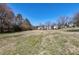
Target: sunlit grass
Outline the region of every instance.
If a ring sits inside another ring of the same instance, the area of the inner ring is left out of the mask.
[[[48,55],[46,54],[50,55],[51,54],[58,55],[62,54],[60,55],[66,54],[64,55],[68,54],[66,55],[73,54],[79,54],[79,32],[68,32],[65,30],[66,31],[62,30],[36,30],[32,31],[28,31],[13,33],[4,34],[0,34],[0,54],[13,54],[18,55],[16,54],[25,55],[37,55],[41,54],[39,55],[43,54],[46,55],[44,54]]]

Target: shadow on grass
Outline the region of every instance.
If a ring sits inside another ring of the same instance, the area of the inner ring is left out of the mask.
[[[71,30],[67,30],[67,32],[79,32],[79,29],[69,29]]]
[[[25,30],[23,31],[14,31],[4,32],[0,32],[0,34],[6,34],[13,33],[17,33],[27,31],[33,31],[31,30]]]
[[[23,32],[21,31],[14,31],[12,32],[0,32],[0,34],[7,34],[12,33]]]

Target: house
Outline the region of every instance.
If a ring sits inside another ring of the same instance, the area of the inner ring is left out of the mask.
[[[54,24],[53,29],[58,29],[58,27],[59,26],[55,25]]]
[[[45,26],[37,26],[37,29],[40,30],[51,30],[52,28],[52,26],[47,26],[43,25]]]
[[[46,26],[48,27],[45,29],[50,30],[52,29],[52,26]]]
[[[70,26],[68,27],[75,27],[73,23],[72,23],[68,25]]]
[[[43,27],[39,26],[38,27],[37,29],[39,30],[43,30]]]

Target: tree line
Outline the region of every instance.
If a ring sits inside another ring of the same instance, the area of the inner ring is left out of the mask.
[[[62,16],[58,18],[57,25],[60,27],[58,28],[63,28],[68,27],[66,28],[71,27],[79,27],[79,12],[76,13],[72,16]]]
[[[15,14],[10,7],[6,4],[0,4],[0,32],[10,32],[23,31],[28,30],[37,29],[40,25],[40,27],[44,27],[45,30],[47,25],[47,28],[50,28],[50,26],[54,28],[55,25],[56,27],[57,25],[58,29],[72,27],[79,27],[79,12],[75,13],[72,17],[68,16],[59,16],[58,21],[57,19],[56,23],[52,23],[49,21],[44,24],[40,24],[39,26],[34,26],[30,23],[29,19],[26,18],[25,20],[21,14],[19,14],[15,15]]]
[[[53,22],[53,24],[51,21],[47,21],[47,22],[43,24],[41,23],[36,27],[41,27],[45,29],[45,26],[49,27],[53,27],[51,28],[54,29],[54,26],[58,28],[57,29],[67,28],[74,27],[72,28],[77,27],[79,27],[79,12],[76,13],[72,16],[59,16],[56,21],[57,22]]]
[[[32,26],[30,22],[27,18],[25,20],[21,14],[19,14],[15,15],[11,8],[6,4],[0,4],[0,32],[11,32],[20,31],[31,30],[32,28]]]

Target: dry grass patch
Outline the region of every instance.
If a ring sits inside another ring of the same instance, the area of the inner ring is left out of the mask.
[[[38,54],[43,55],[41,54],[48,55],[52,54],[55,55],[61,55],[59,54],[63,55],[66,54],[64,55],[79,54],[79,32],[68,32],[65,30],[66,31],[62,30],[35,30],[33,31],[27,31],[15,33],[4,34],[0,34],[0,54],[14,54],[29,55],[40,55]]]

